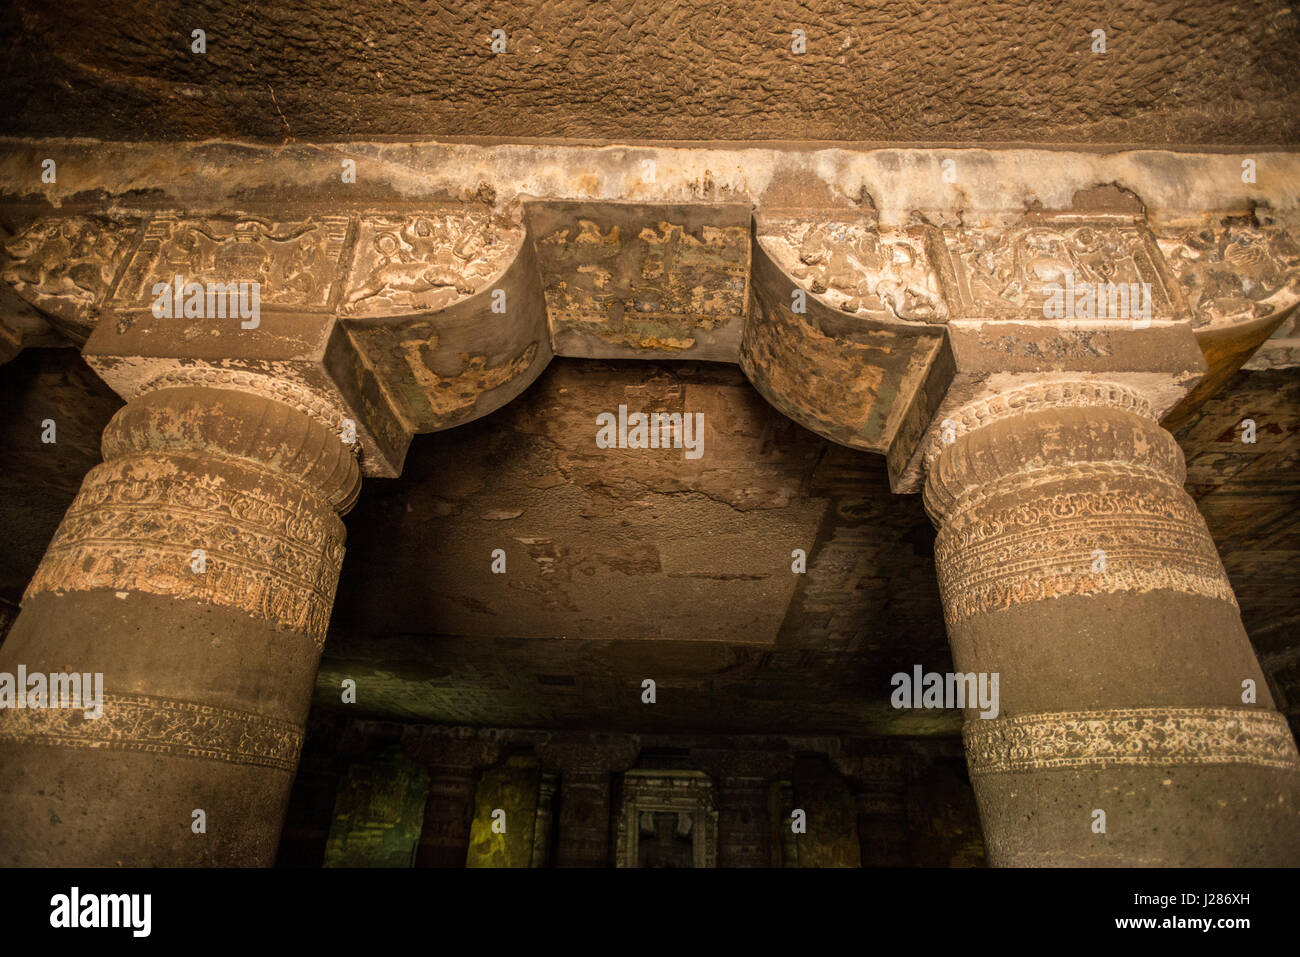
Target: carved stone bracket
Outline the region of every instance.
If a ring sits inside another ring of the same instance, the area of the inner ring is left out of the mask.
[[[6,243],[2,276],[16,294],[77,343],[84,342],[87,361],[128,400],[153,389],[182,385],[218,386],[266,395],[310,414],[356,447],[365,474],[396,476],[412,433],[444,428],[490,412],[520,393],[549,362],[551,348],[535,265],[520,222],[495,215],[479,204],[456,204],[395,211],[290,217],[252,212],[192,217],[162,210],[128,219],[81,215],[40,217]]]

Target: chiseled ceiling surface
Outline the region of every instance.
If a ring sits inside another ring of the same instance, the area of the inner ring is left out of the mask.
[[[0,100],[6,103],[0,134],[135,139],[333,140],[385,136],[467,136],[730,140],[854,140],[875,142],[1294,145],[1300,142],[1300,73],[1294,66],[1300,18],[1287,0],[1138,0],[1027,2],[1004,0],[720,0],[707,4],[637,0],[614,4],[574,0],[317,0],[313,2],[218,0],[180,5],[160,0],[13,0],[0,11]],[[190,50],[195,29],[205,31],[206,53]],[[493,30],[505,31],[505,53],[492,53]],[[1106,53],[1094,52],[1094,30],[1105,30]],[[806,52],[794,53],[795,29],[804,31]]]
[[[647,732],[825,732],[951,734],[960,726],[956,715],[938,711],[894,711],[888,706],[889,675],[917,664],[939,672],[951,668],[932,562],[933,531],[917,497],[889,493],[882,458],[830,445],[770,409],[733,367],[709,364],[557,360],[525,395],[482,421],[415,439],[400,480],[369,479],[348,521],[350,541],[317,693],[317,706],[336,707],[342,678],[358,681],[357,713],[379,717],[518,727],[617,728]],[[1300,720],[1300,369],[1240,373],[1178,434],[1188,458],[1188,487],[1206,515],[1239,598],[1248,631],[1292,721]],[[35,349],[0,368],[0,434],[0,597],[15,602],[85,471],[98,460],[98,433],[119,403],[72,350]],[[704,455],[691,461],[679,450],[598,449],[595,416],[627,408],[702,411],[706,420]],[[1257,422],[1258,442],[1243,445],[1237,425],[1248,416]],[[58,420],[58,444],[40,444],[40,420]],[[641,681],[657,681],[657,703],[641,704]],[[795,547],[808,553],[807,574],[790,571]],[[491,573],[491,552],[506,552],[506,573]]]

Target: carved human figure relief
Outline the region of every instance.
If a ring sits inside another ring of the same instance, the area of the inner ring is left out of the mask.
[[[419,309],[438,310],[473,294],[508,266],[522,237],[522,228],[495,218],[485,211],[466,209],[436,214],[363,218],[342,308],[348,314],[373,315],[390,311]]]
[[[138,229],[138,220],[75,216],[39,218],[4,243],[5,262],[0,277],[37,308],[73,327],[75,331],[88,334],[98,317],[98,310],[114,281]]]
[[[1230,224],[1162,235],[1157,241],[1192,312],[1194,327],[1222,325],[1270,316],[1300,300],[1300,243],[1287,231],[1278,227]]]
[[[1090,308],[1088,318],[1129,318],[1107,316],[1105,290],[1145,288],[1151,298],[1151,308],[1157,315],[1170,317],[1173,307],[1158,264],[1159,252],[1153,236],[1143,225],[1101,222],[1047,222],[1006,229],[951,228],[943,232],[968,314],[973,317],[1021,316],[1038,319],[1051,312],[1044,307],[1056,291],[1068,283],[1097,296],[1096,308]]]
[[[311,217],[299,222],[280,222],[254,217],[185,219],[168,214],[151,219],[114,301],[130,308],[151,301],[155,284],[172,282],[179,275],[185,283],[257,283],[261,303],[322,310],[328,303],[347,228],[347,216]]]
[[[764,220],[758,239],[791,277],[805,284],[811,292],[844,311],[882,319],[895,319],[912,322],[943,322],[949,313],[938,277],[930,263],[924,227],[901,230],[881,230],[867,222],[837,221],[810,221],[791,218],[769,218]]]

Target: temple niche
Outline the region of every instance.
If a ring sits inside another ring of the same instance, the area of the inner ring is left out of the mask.
[[[620,781],[622,801],[618,816],[615,862],[620,867],[669,868],[699,868],[716,867],[718,858],[718,812],[715,786],[708,776],[690,768],[665,766],[653,767],[660,762],[644,761],[642,766],[625,772]]]
[[[1295,14],[1278,0],[1168,12],[1143,2],[1100,13],[1078,0],[1027,9],[1012,30],[970,0],[899,5],[819,2],[734,4],[722,13],[675,0],[613,16],[567,3],[354,4],[339,10],[210,2],[204,50],[151,0],[128,12],[75,1],[67,18],[23,0],[0,19],[13,60],[0,82],[0,329],[0,866],[280,867],[337,869],[1258,867],[1300,863],[1300,632],[1300,477],[1300,89],[1294,81]]]

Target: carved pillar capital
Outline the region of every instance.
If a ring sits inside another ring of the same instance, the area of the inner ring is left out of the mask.
[[[83,214],[41,216],[5,243],[0,272],[11,297],[37,311],[83,350],[88,363],[126,399],[157,389],[189,385],[248,391],[293,406],[356,445],[366,475],[397,476],[412,434],[447,428],[491,412],[517,395],[542,371],[552,355],[542,284],[523,222],[476,202],[426,204],[419,209],[295,215],[279,209],[215,215],[144,209],[131,217]],[[0,337],[0,349],[17,350],[22,341],[13,330]]]

